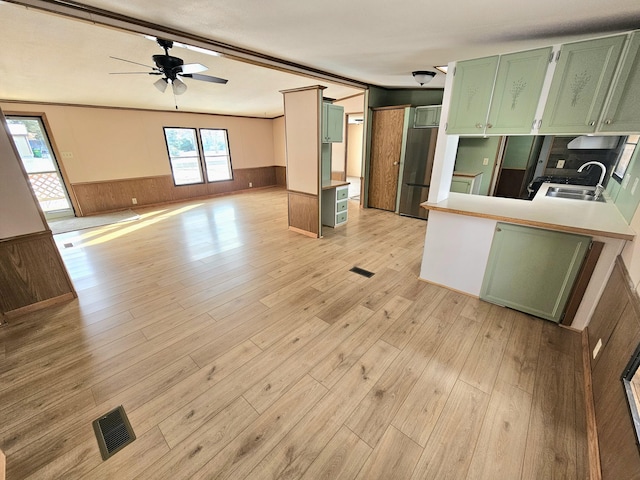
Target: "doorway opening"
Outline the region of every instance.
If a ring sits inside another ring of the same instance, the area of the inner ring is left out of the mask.
[[[21,160],[40,206],[47,220],[74,216],[74,210],[65,185],[42,118],[35,116],[7,116],[7,123]]]
[[[347,125],[346,132],[347,134],[345,162],[346,180],[350,182],[348,195],[349,199],[360,201],[362,174],[362,154],[363,132],[363,113],[347,114]]]

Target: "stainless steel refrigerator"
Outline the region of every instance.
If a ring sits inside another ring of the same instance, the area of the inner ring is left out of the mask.
[[[408,131],[400,191],[399,214],[418,218],[427,219],[428,211],[420,207],[420,203],[427,201],[433,164],[438,128],[410,128]]]

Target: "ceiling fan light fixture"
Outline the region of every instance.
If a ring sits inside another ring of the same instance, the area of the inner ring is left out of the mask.
[[[167,87],[168,82],[166,78],[162,78],[158,80],[153,84],[160,92],[164,93]]]
[[[412,74],[414,78],[421,86],[425,84],[430,82],[436,74],[435,72],[431,71],[413,71]]]
[[[173,93],[176,95],[180,95],[186,92],[187,88],[187,85],[178,78],[176,78],[172,80],[172,85]]]

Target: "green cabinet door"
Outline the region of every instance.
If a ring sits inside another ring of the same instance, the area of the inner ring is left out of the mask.
[[[414,128],[436,127],[439,126],[441,111],[441,104],[436,106],[427,106],[417,107],[415,110],[414,124]]]
[[[599,130],[605,132],[619,132],[623,133],[640,131],[640,32],[636,32],[632,35],[628,51],[623,60],[617,79],[614,84],[611,99],[603,117]]]
[[[447,120],[446,132],[450,134],[484,134],[498,62],[499,56],[493,56],[484,58],[458,62],[455,69],[449,113]]]
[[[334,105],[324,101],[323,106],[322,133],[322,143],[339,143],[343,141],[343,130],[344,108],[341,106]]]
[[[548,47],[529,51],[515,53],[501,56],[498,69],[487,125],[486,134],[527,134],[532,130],[536,112],[548,66],[552,48]]]
[[[480,298],[489,302],[509,307],[536,316],[556,322],[561,320],[570,293],[591,241],[591,237],[498,222],[491,248],[481,290]]]
[[[450,192],[463,193],[470,193],[473,181],[473,178],[467,177],[461,177],[453,176],[450,188]]]
[[[567,44],[561,47],[559,60],[555,70],[539,131],[541,133],[556,133],[577,134],[594,132],[620,56],[625,39],[624,35]]]

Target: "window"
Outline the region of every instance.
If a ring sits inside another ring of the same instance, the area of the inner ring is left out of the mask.
[[[206,177],[206,182],[214,182],[228,180],[233,178],[229,148],[227,129],[217,129],[173,128],[165,127],[164,131],[174,183],[176,186],[204,183]]]
[[[640,137],[639,135],[632,135],[627,137],[626,141],[617,162],[612,176],[621,183],[624,180],[625,174],[628,167],[631,159],[639,141]]]

